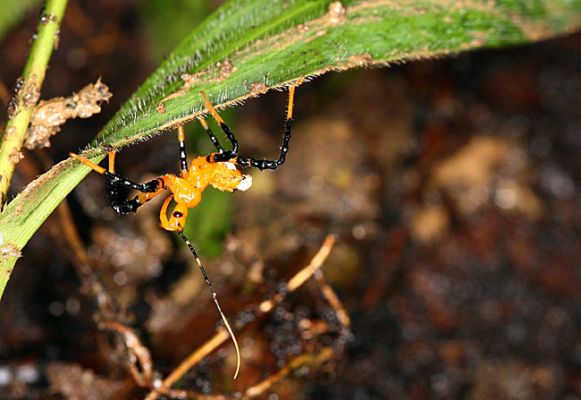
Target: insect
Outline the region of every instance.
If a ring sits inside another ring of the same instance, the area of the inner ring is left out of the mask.
[[[116,150],[108,151],[108,170],[77,154],[69,153],[72,157],[106,178],[108,198],[114,211],[120,215],[135,212],[140,207],[155,197],[167,191],[171,193],[163,203],[160,212],[160,223],[162,228],[175,232],[185,243],[194,257],[209,289],[216,307],[233,342],[237,355],[237,365],[234,378],[237,377],[240,367],[240,354],[239,347],[232,329],[219,304],[216,293],[197,252],[192,244],[183,232],[189,209],[197,206],[201,201],[203,191],[210,186],[222,191],[232,192],[236,190],[246,191],[252,184],[252,178],[242,173],[243,168],[254,167],[260,170],[275,170],[284,163],[289,147],[293,117],[294,94],[296,86],[302,83],[302,79],[289,88],[288,108],[283,135],[283,140],[278,159],[272,160],[248,158],[239,154],[239,144],[235,136],[215,109],[205,93],[201,92],[205,106],[222,130],[230,143],[231,149],[225,150],[204,119],[198,119],[217,151],[204,156],[197,156],[188,167],[185,149],[185,134],[183,126],[177,127],[179,150],[180,170],[178,174],[166,174],[145,183],[137,183],[115,173],[115,162]],[[127,199],[124,194],[124,189],[132,189],[140,192],[135,197]],[[168,219],[168,209],[173,200],[175,205]]]

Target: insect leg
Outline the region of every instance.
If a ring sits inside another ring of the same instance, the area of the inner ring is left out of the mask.
[[[113,182],[118,185],[137,190],[141,192],[154,192],[158,190],[163,182],[160,178],[144,183],[137,183],[126,178],[120,176],[115,173],[113,167],[113,172],[109,171],[85,158],[73,153],[69,153],[69,155],[98,173],[104,175],[108,180]],[[114,155],[114,150],[108,154],[111,158],[112,152]],[[115,164],[110,162],[110,167]]]
[[[165,188],[161,187],[154,192],[143,192],[131,199],[125,199],[125,191],[120,191],[120,186],[119,182],[113,182],[108,179],[107,186],[107,192],[110,203],[111,206],[116,213],[121,215],[136,211],[138,208],[158,195],[164,192]]]
[[[208,124],[204,118],[199,117],[198,120],[209,137],[213,144],[220,153],[224,152],[224,149],[219,142],[217,138],[211,130]]]
[[[237,364],[236,369],[234,375],[235,380],[240,370],[240,350],[236,339],[233,331],[230,325],[219,304],[216,291],[215,291],[206,271],[195,249],[187,237],[181,231],[177,231],[177,233],[182,239],[185,243],[194,257],[203,276],[204,280],[210,291],[212,296],[212,299],[222,319],[227,331],[231,338],[235,347],[237,358]]]
[[[245,167],[251,166],[263,170],[267,169],[274,170],[284,163],[289,149],[289,144],[291,136],[291,131],[293,119],[294,93],[295,94],[295,87],[303,81],[301,79],[297,84],[293,85],[289,88],[289,95],[288,110],[285,122],[285,126],[283,136],[283,142],[280,151],[279,158],[276,160],[264,160],[266,159],[259,160],[251,158],[247,158],[240,156],[237,158],[237,162],[240,166]]]
[[[180,150],[179,154],[181,171],[187,171],[188,167],[187,166],[187,159],[185,145],[185,136],[184,127],[180,124],[177,129],[178,135],[179,150]]]
[[[225,123],[209,100],[205,92],[201,91],[204,101],[205,106],[219,125],[226,136],[232,145],[232,149],[215,155],[213,160],[216,162],[226,161],[237,156],[239,148],[239,144],[237,140],[234,135],[229,128]]]
[[[109,151],[109,171],[102,167],[81,156],[71,153],[70,156],[76,159],[96,172],[105,176],[107,180],[107,191],[111,206],[116,213],[123,214],[136,211],[138,207],[157,195],[165,188],[165,181],[161,177],[142,184],[134,182],[115,173],[115,151]],[[132,199],[126,199],[125,194],[122,188],[126,188],[138,190],[142,193]]]

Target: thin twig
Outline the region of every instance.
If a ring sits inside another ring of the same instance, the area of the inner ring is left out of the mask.
[[[334,357],[334,352],[332,348],[326,347],[314,354],[302,354],[294,358],[286,365],[277,372],[261,382],[248,388],[245,392],[242,398],[245,399],[250,399],[255,398],[263,394],[274,385],[279,382],[287,376],[293,371],[307,365],[316,366]]]
[[[102,328],[117,333],[124,343],[128,350],[129,358],[129,370],[135,381],[139,386],[148,388],[152,387],[153,377],[153,365],[150,352],[145,346],[143,346],[139,338],[132,329],[125,325],[114,321],[108,321],[103,324]]]
[[[8,121],[4,128],[0,150],[0,205],[5,202],[7,193],[15,167],[22,157],[21,150],[33,110],[40,97],[40,93],[45,76],[48,63],[53,50],[58,42],[60,24],[67,4],[67,0],[47,0],[37,30],[23,73],[16,85],[15,97],[9,102],[8,111]],[[4,288],[0,279],[0,295]]]
[[[350,319],[342,303],[337,295],[331,286],[327,283],[323,273],[321,270],[316,270],[313,275],[316,281],[320,288],[322,294],[329,304],[332,307],[339,322],[344,328],[348,329],[350,326]]]
[[[121,323],[114,321],[106,321],[100,328],[109,330],[117,334],[119,339],[121,339],[127,351],[128,359],[128,368],[134,380],[138,386],[148,389],[153,389],[154,383],[154,375],[153,364],[150,351],[143,345],[140,339],[133,329]],[[183,390],[167,389],[158,389],[161,394],[174,398],[178,398],[182,399],[188,397],[188,392]]]
[[[287,286],[288,290],[284,293],[279,293],[271,299],[261,302],[257,308],[257,317],[271,311],[275,306],[283,300],[286,294],[294,291],[306,282],[322,265],[328,256],[336,240],[333,235],[328,235],[323,244],[319,250],[312,259],[310,263],[302,269],[288,281]],[[214,336],[184,360],[161,384],[158,390],[150,392],[145,400],[156,400],[161,391],[168,389],[192,368],[200,362],[204,358],[225,342],[230,337],[225,328],[221,328]]]

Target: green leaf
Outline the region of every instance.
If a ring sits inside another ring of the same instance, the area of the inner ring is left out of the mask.
[[[228,2],[203,22],[178,46],[105,127],[84,154],[97,162],[105,157],[105,144],[118,148],[144,140],[160,132],[190,121],[204,112],[200,90],[205,90],[213,102],[221,107],[230,106],[270,89],[287,85],[302,76],[316,76],[334,70],[344,70],[357,67],[386,65],[391,62],[431,57],[484,47],[496,47],[537,40],[572,31],[581,25],[581,0],[474,0],[470,1],[452,0],[397,1],[391,0],[345,0],[341,3],[328,0],[240,0]],[[5,245],[20,250],[52,211],[90,170],[69,159],[59,163],[32,183],[8,205],[0,216],[0,237]],[[9,252],[0,253],[0,293],[2,289],[2,276],[7,278],[16,258]],[[184,86],[183,74],[190,74],[190,86]]]

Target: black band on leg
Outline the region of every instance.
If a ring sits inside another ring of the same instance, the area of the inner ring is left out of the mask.
[[[213,162],[225,162],[237,157],[239,147],[239,143],[232,132],[226,124],[222,122],[220,126],[222,130],[230,142],[233,149],[226,151],[224,151],[223,147],[219,143],[215,136],[212,134],[210,138],[218,150],[220,152],[213,155]],[[211,132],[209,129],[207,131],[210,136]]]
[[[184,141],[179,141],[179,154],[181,170],[183,171],[187,171],[188,167],[187,162],[186,150]]]
[[[107,178],[108,182],[115,185],[129,188],[137,190],[141,192],[154,192],[163,186],[163,181],[158,178],[146,183],[141,184],[137,183],[113,173],[105,171],[103,175]]]
[[[137,197],[135,197],[135,198],[131,200],[127,200],[121,203],[115,203],[111,202],[111,206],[116,213],[120,215],[123,215],[128,213],[132,213],[136,212],[138,208],[142,205],[139,201]]]
[[[279,158],[276,160],[257,160],[252,158],[238,157],[238,163],[240,166],[247,167],[249,166],[257,168],[261,170],[265,170],[267,169],[274,170],[284,163],[289,149],[290,138],[291,138],[292,119],[286,120],[284,133],[282,147],[281,145]]]
[[[213,162],[225,162],[237,156],[231,151],[226,151],[220,153],[214,154],[213,158]]]
[[[117,214],[125,214],[136,211],[142,204],[137,196],[132,199],[127,199],[127,189],[134,189],[146,193],[154,192],[163,187],[164,183],[162,179],[158,178],[143,184],[139,184],[118,176],[109,172],[105,172],[104,175],[107,180],[107,193],[111,207]]]
[[[233,133],[231,132],[229,128],[226,124],[222,122],[220,126],[222,130],[230,142],[232,146],[232,148],[230,152],[231,156],[235,157],[238,153],[239,148],[239,144]]]
[[[211,141],[218,151],[219,152],[224,152],[224,149],[219,142],[219,141],[212,131],[209,127],[207,128],[203,126],[204,129]]]
[[[107,185],[107,193],[110,203],[111,207],[116,213],[121,215],[136,211],[141,205],[137,197],[130,200],[126,199],[127,192],[126,187],[121,184],[121,182],[112,180],[108,180]]]

